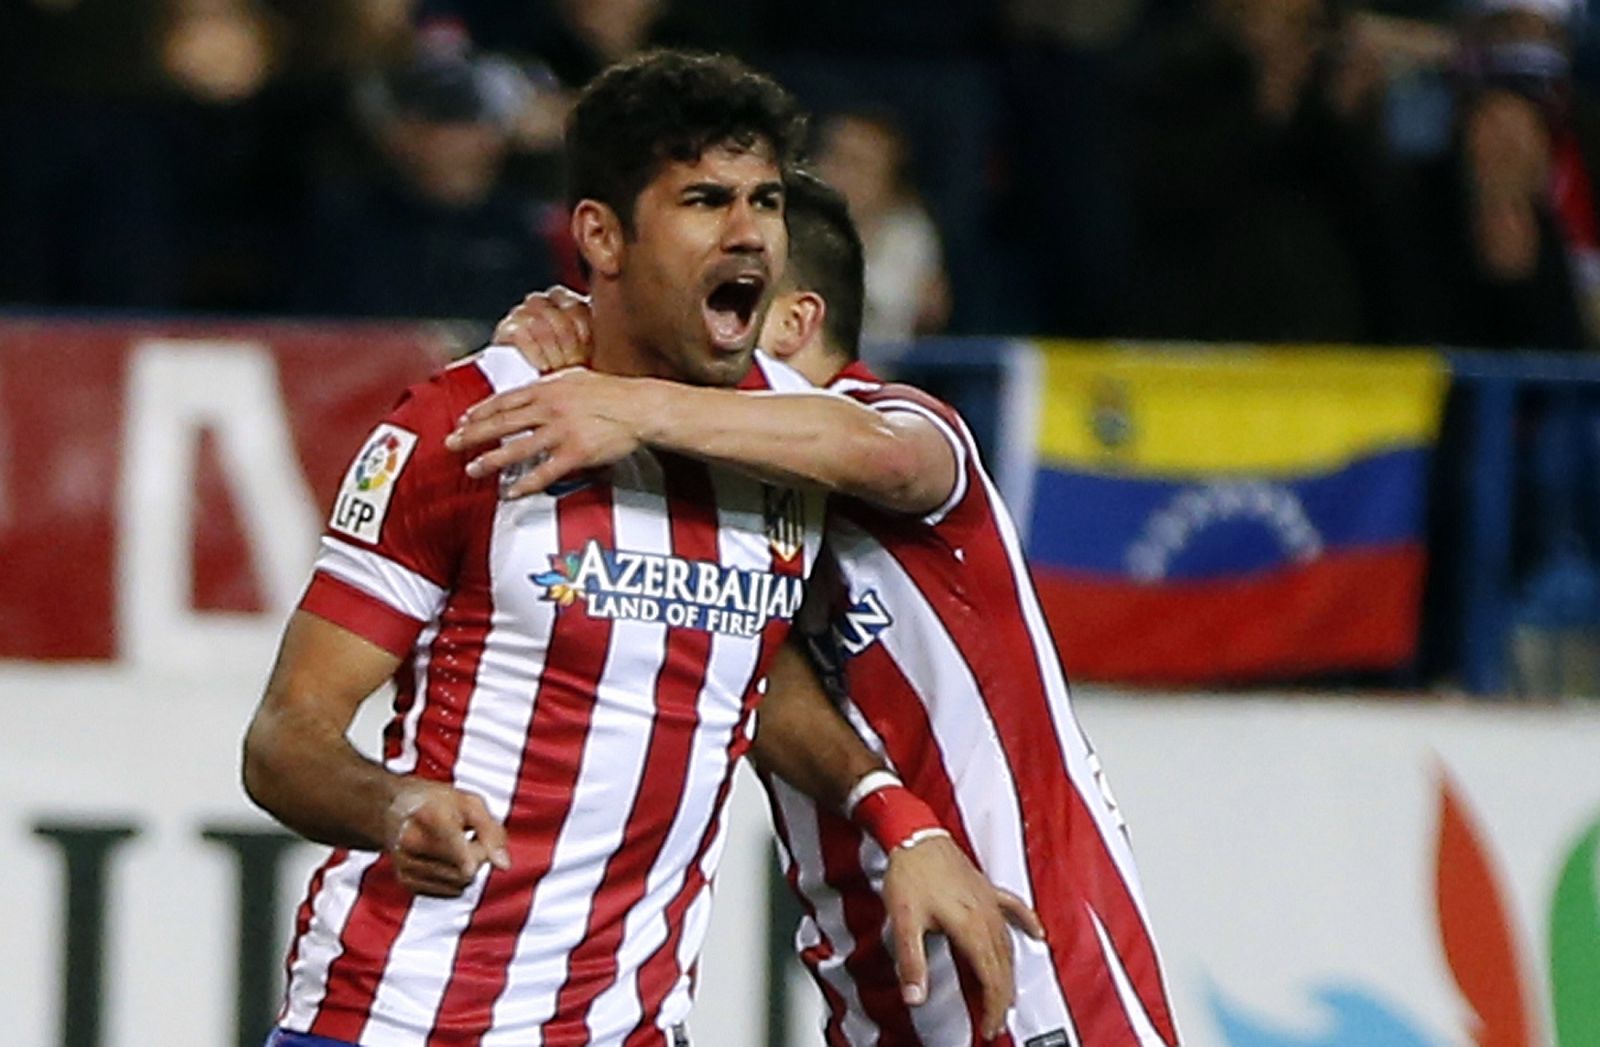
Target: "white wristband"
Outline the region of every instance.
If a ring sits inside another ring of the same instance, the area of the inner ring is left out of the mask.
[[[881,769],[872,771],[862,776],[850,791],[844,803],[844,813],[847,818],[853,817],[855,808],[868,796],[883,789],[903,785],[901,779],[891,771]]]

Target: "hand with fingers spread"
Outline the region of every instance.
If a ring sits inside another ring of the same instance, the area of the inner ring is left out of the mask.
[[[942,933],[949,939],[955,953],[965,960],[978,979],[984,1004],[982,1032],[990,1040],[1004,1031],[1006,1015],[1015,997],[1012,943],[1007,923],[1040,940],[1045,933],[1038,917],[1018,896],[992,885],[947,834],[935,834],[891,851],[882,897],[889,917],[902,993],[907,1003],[914,1006],[926,1001],[928,972],[924,938],[930,933]]]
[[[486,862],[503,871],[511,866],[504,827],[491,816],[480,797],[439,782],[413,778],[398,791],[386,815],[387,849],[392,858],[397,880],[408,890],[421,895],[448,898],[460,896]]]
[[[648,380],[621,378],[576,367],[546,376],[525,386],[488,398],[470,409],[444,443],[449,450],[460,452],[503,441],[469,461],[465,471],[475,478],[517,466],[529,467],[503,493],[511,498],[537,493],[570,474],[615,463],[641,447],[638,419],[648,410]]]
[[[532,293],[502,319],[495,329],[492,344],[515,347],[528,363],[545,374],[587,362],[592,348],[589,298],[561,285],[554,285],[545,291]]]

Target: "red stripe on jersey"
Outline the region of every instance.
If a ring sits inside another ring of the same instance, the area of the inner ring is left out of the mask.
[[[618,951],[626,925],[626,915],[645,895],[648,875],[667,839],[677,809],[673,803],[662,800],[683,795],[699,716],[697,704],[709,664],[712,634],[704,630],[668,626],[666,643],[667,661],[656,678],[655,712],[641,777],[619,844],[611,853],[592,905],[585,933],[569,957],[567,978],[556,998],[555,1019],[546,1026],[547,1040],[583,1039],[589,1012],[596,997],[615,981]],[[717,562],[719,521],[707,467],[672,456],[661,455],[673,555],[686,560]]]
[[[594,697],[603,672],[613,626],[609,620],[589,617],[580,602],[563,609],[555,619],[546,651],[545,671],[541,672],[506,823],[511,864],[509,870],[490,869],[477,905],[458,942],[453,967],[428,1044],[437,1047],[476,1043],[491,1027],[493,1006],[504,987],[510,962],[533,905],[535,888],[551,867],[559,835],[569,815],[594,709]],[[557,502],[559,549],[582,549],[592,540],[605,549],[615,547],[612,488],[604,483],[569,493]]]
[[[985,505],[981,524],[963,527],[959,537],[967,576],[1003,590],[989,595],[967,592],[962,599],[946,585],[922,583],[949,570],[946,551],[929,543],[886,540],[884,544],[922,591],[984,688],[985,699],[1019,792],[1018,800],[1027,825],[1026,850],[1037,910],[1052,932],[1049,942],[1067,1002],[1084,1043],[1133,1042],[1135,1037],[1083,903],[1098,914],[1150,1019],[1167,1044],[1177,1042],[1151,935],[1081,793],[1068,775],[1033,635],[1028,628],[1019,587],[1032,582],[1014,573],[991,508]],[[987,497],[980,475],[971,475],[975,497]],[[972,615],[970,599],[985,609],[981,616]]]
[[[316,1035],[355,1043],[364,1026],[395,942],[415,897],[395,879],[391,855],[384,853],[362,875],[357,899],[340,936],[341,952],[329,967],[326,992],[308,1032]],[[474,685],[491,613],[488,591],[485,585],[469,585],[454,592],[441,615],[442,626],[431,647],[426,701],[417,726],[419,745],[415,776],[449,783],[461,743],[461,727]],[[478,569],[487,572],[487,544],[478,542],[484,562]],[[454,671],[443,671],[446,664],[454,664]]]
[[[658,1012],[684,972],[676,954],[687,910],[706,884],[702,863],[720,828],[737,761],[750,748],[746,728],[760,697],[761,687],[752,686],[746,689],[742,714],[728,744],[727,769],[715,803],[716,814],[708,825],[695,855],[686,872],[685,881],[666,909],[669,931],[666,939],[640,968],[639,991],[645,1017],[625,1041],[625,1047],[645,1047],[660,1031],[649,1027],[648,1020]],[[774,617],[764,625],[754,680],[764,680],[777,650],[789,633],[792,622]],[[787,559],[773,547],[770,565],[773,574],[792,577],[804,576],[806,551],[802,548]]]
[[[300,603],[301,609],[356,633],[370,642],[403,659],[409,654],[424,624],[398,611],[363,590],[325,572],[318,570]]]

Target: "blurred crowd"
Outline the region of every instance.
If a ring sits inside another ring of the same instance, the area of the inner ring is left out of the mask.
[[[579,278],[565,232],[559,149],[562,123],[576,89],[605,64],[652,45],[735,52],[779,75],[815,112],[815,166],[847,195],[868,247],[868,337],[887,342],[935,332],[1580,348],[1600,342],[1600,84],[1580,0],[425,0],[0,0],[0,308],[492,319],[529,289]]]

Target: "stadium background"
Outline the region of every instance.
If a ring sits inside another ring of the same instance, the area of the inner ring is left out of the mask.
[[[1145,195],[1140,148],[1175,132],[1169,99],[1147,97],[1182,57],[1270,11],[1309,11],[1319,69],[1360,42],[1384,58],[1362,112],[1390,171],[1410,175],[1451,154],[1450,122],[1482,96],[1463,68],[1476,12],[1431,5],[1079,3],[817,5],[613,4],[9,0],[0,17],[0,689],[10,714],[0,755],[0,823],[11,872],[0,910],[9,1042],[20,1044],[255,1043],[270,1017],[289,916],[319,849],[292,842],[245,802],[237,786],[237,746],[342,464],[399,386],[476,343],[516,292],[565,273],[537,129],[526,126],[495,178],[517,204],[399,243],[369,237],[416,216],[362,209],[397,155],[367,141],[386,111],[432,122],[510,120],[495,98],[549,102],[584,63],[555,47],[534,61],[527,40],[645,11],[660,38],[738,47],[779,71],[822,112],[886,113],[912,150],[896,206],[921,206],[942,245],[944,291],[871,344],[873,359],[959,404],[1026,531],[1085,720],[1129,819],[1186,1042],[1206,1047],[1600,1043],[1600,706],[1600,571],[1596,571],[1600,441],[1585,270],[1594,245],[1542,208],[1539,307],[1486,320],[1438,312],[1470,286],[1417,283],[1432,231],[1417,226],[1403,245],[1341,242],[1384,216],[1326,222],[1353,174],[1335,154],[1286,173],[1283,154],[1241,163],[1221,89],[1159,173],[1245,172],[1257,206],[1240,209],[1199,176],[1177,210]],[[797,979],[758,792],[739,788],[694,1031],[701,1046],[816,1042],[813,992]],[[1283,254],[1216,253],[1208,270],[1183,252],[1247,215]],[[1577,20],[1560,24],[1580,59],[1560,90],[1587,92],[1589,35]],[[434,251],[420,291],[382,255]],[[1198,308],[1182,309],[1183,278],[1208,288]],[[1518,98],[1550,86],[1519,69]],[[849,143],[821,142],[845,174]],[[451,283],[449,258],[485,279]],[[1541,322],[1566,310],[1570,336]],[[355,732],[377,739],[378,709]]]

